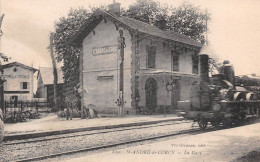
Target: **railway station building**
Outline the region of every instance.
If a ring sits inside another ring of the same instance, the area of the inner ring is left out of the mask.
[[[33,92],[34,86],[33,82],[34,80],[33,76],[34,74],[37,70],[29,66],[17,62],[14,62],[3,65],[4,73],[3,75],[6,80],[4,83],[4,100],[16,104],[20,101],[30,101],[34,98],[34,94]]]
[[[96,10],[89,19],[86,20],[80,30],[72,38],[70,42],[72,45],[81,47],[80,64],[80,81],[83,88],[82,95],[82,101],[84,105],[94,104],[98,113],[117,113],[117,107],[116,102],[120,95],[119,88],[120,77],[119,72],[121,59],[118,39],[122,30],[125,41],[123,71],[124,91],[123,93],[125,102],[124,109],[125,114],[150,113],[154,114],[162,113],[166,109],[168,113],[176,111],[178,101],[190,100],[191,85],[195,82],[199,82],[198,67],[198,53],[203,45],[186,36],[170,31],[164,30],[165,22],[159,21],[157,26],[152,26],[143,22],[130,18],[119,16],[120,8],[120,4],[116,3],[109,6],[109,13],[102,10]]]

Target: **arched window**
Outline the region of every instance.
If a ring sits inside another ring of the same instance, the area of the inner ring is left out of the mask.
[[[146,97],[146,107],[152,112],[154,112],[157,106],[157,88],[158,90],[157,84],[155,80],[156,79],[150,78],[148,78],[145,85]]]

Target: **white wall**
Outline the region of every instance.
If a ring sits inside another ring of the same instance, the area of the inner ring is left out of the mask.
[[[18,96],[18,100],[32,100],[33,96],[33,86],[34,88],[33,79],[33,71],[28,69],[23,68],[19,66],[13,66],[4,69],[4,75],[5,75],[7,80],[5,84],[5,88],[4,91],[29,91],[29,93],[5,93],[4,95],[6,100],[10,101],[10,96]],[[29,85],[27,89],[21,89],[21,85],[20,87],[21,82],[28,82]],[[15,73],[14,68],[18,69],[17,70]]]

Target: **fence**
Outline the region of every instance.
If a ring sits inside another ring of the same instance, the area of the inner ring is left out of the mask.
[[[48,109],[50,109],[53,105],[54,104],[49,102],[43,101],[23,101],[11,102],[5,101],[5,106],[4,113],[9,112],[14,112],[14,111],[18,112],[25,111],[36,110],[37,114],[38,112],[39,111],[48,111]]]

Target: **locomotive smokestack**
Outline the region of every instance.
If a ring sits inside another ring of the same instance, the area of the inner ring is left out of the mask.
[[[200,54],[199,57],[199,65],[200,75],[201,81],[209,82],[209,67],[208,63],[209,57],[207,54]]]

